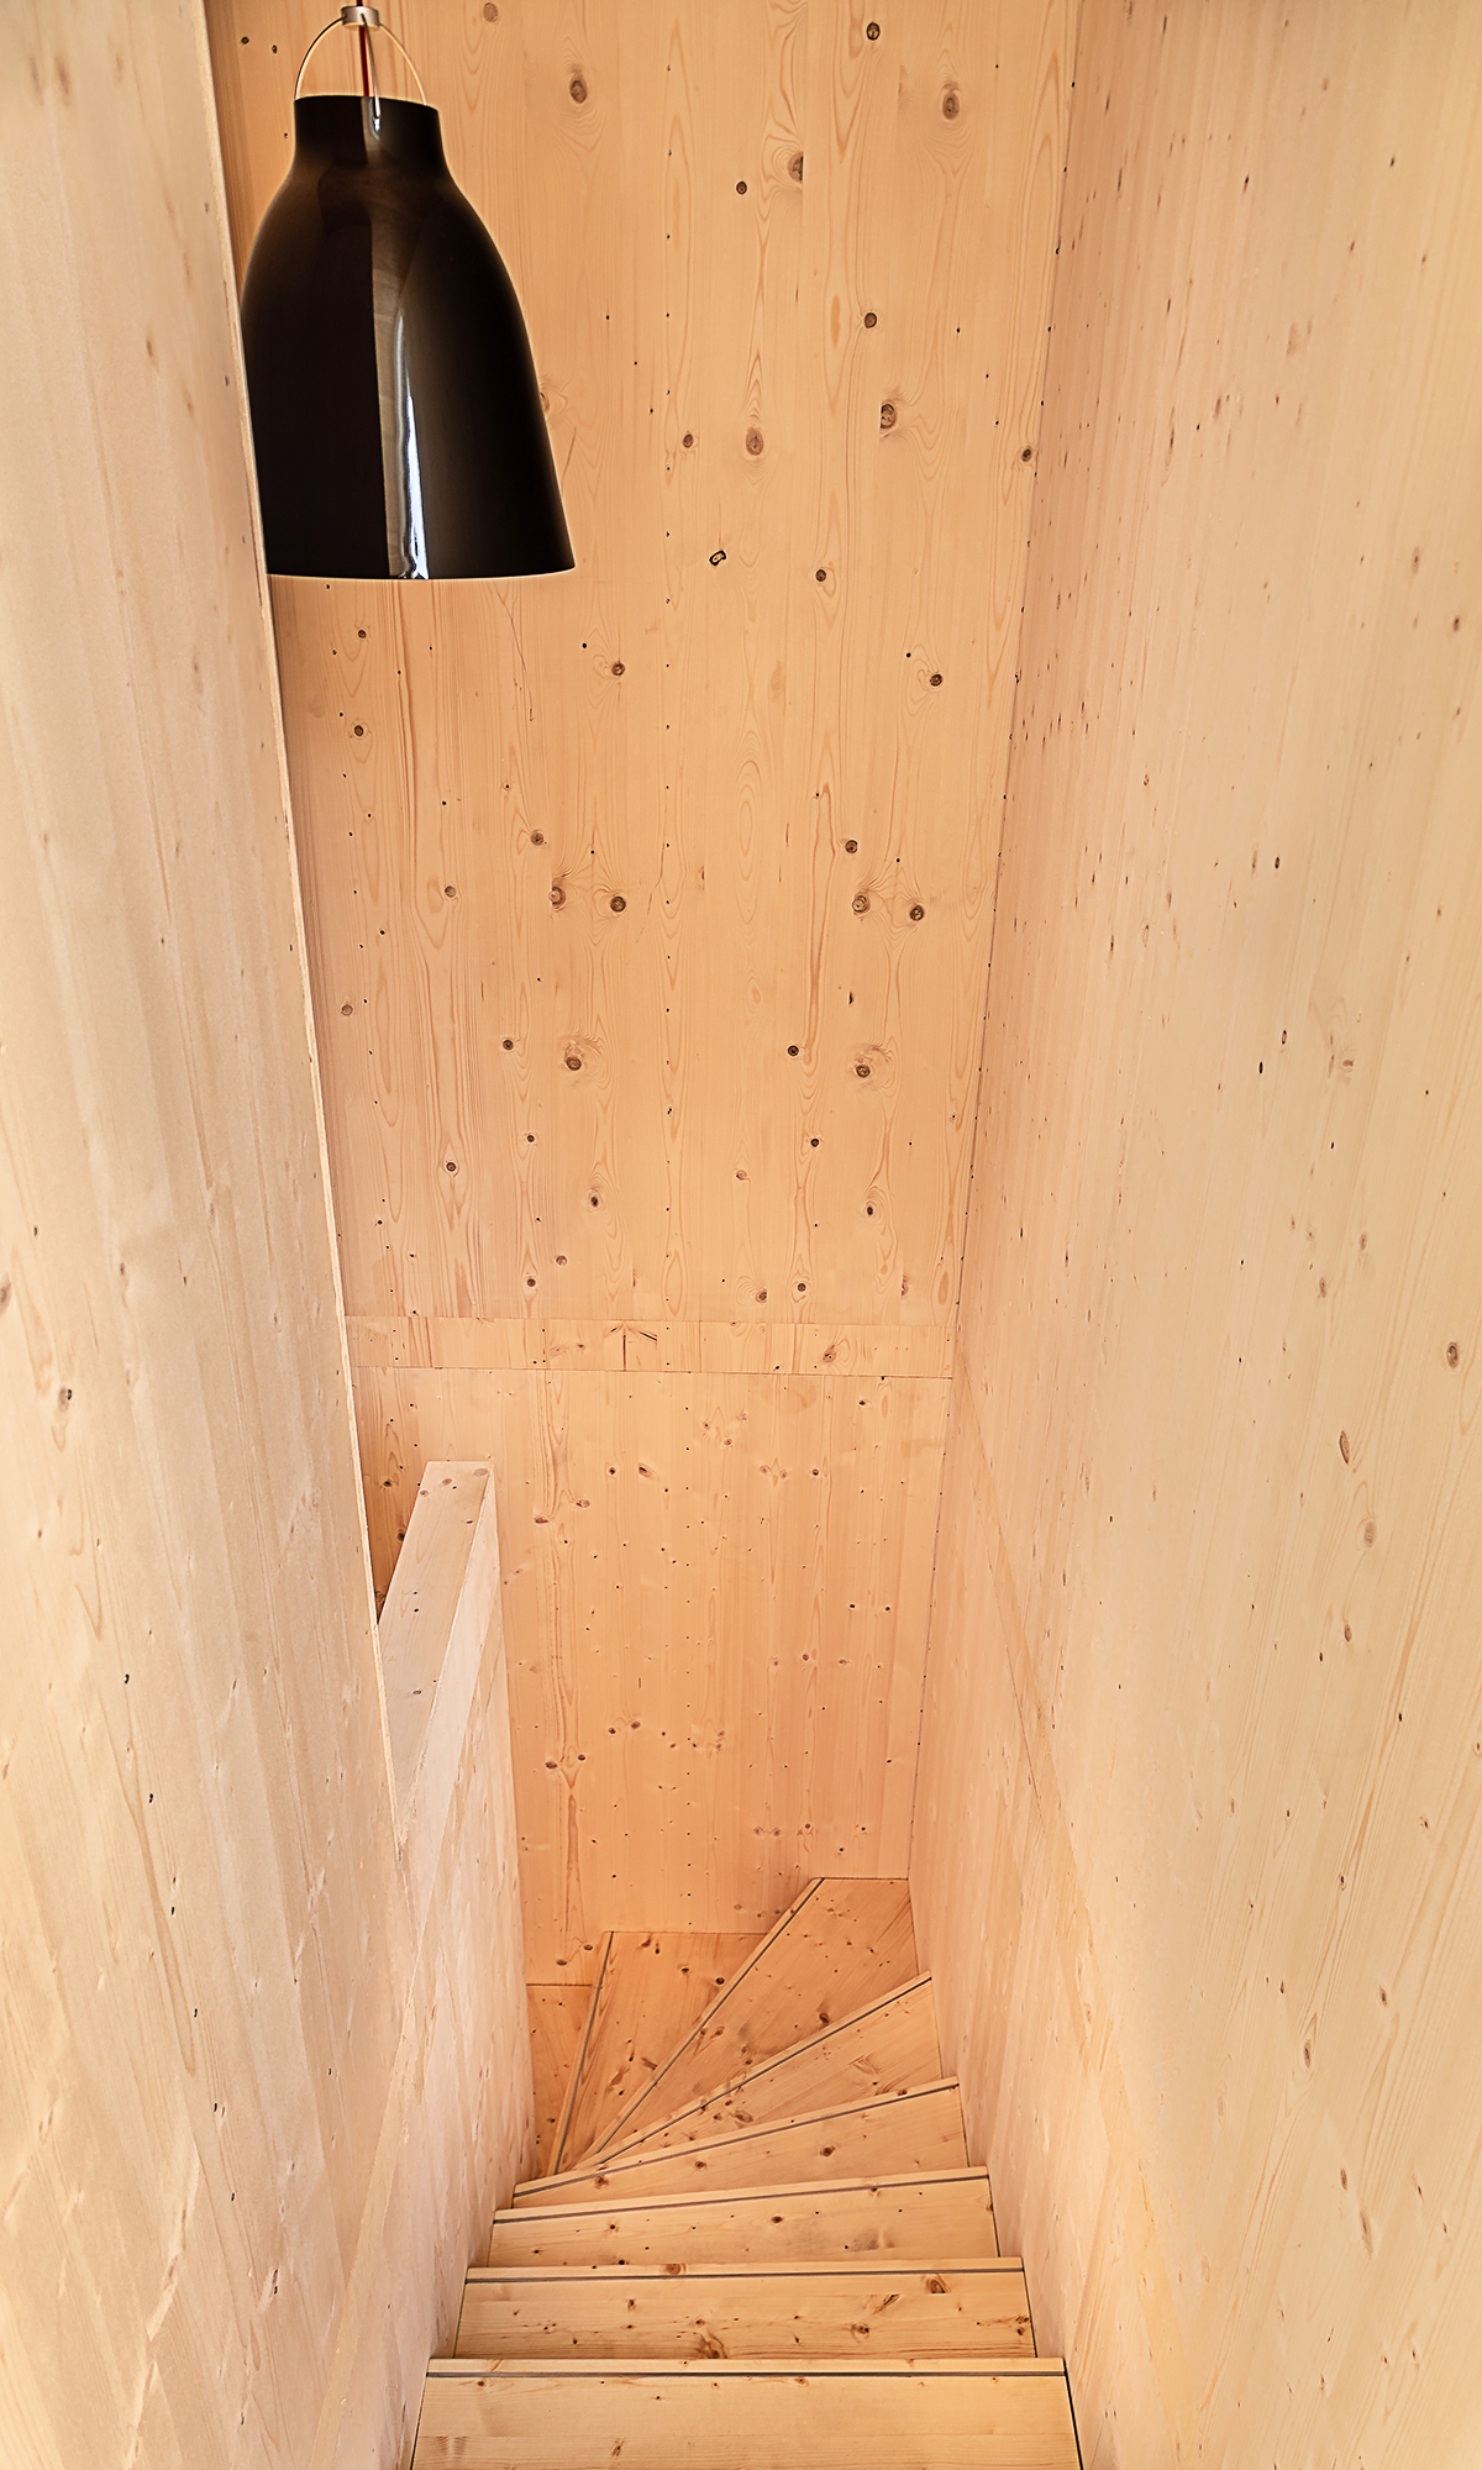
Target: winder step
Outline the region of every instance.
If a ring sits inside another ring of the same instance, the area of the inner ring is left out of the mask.
[[[941,2079],[939,2041],[929,1975],[923,1976],[903,1990],[887,1994],[861,2011],[753,2070],[728,2092],[699,2102],[639,2136],[609,2146],[600,2157],[601,2164],[718,2137],[765,2121],[805,2115],[820,2107],[896,2093]]]
[[[708,2141],[650,2154],[640,2152],[576,2172],[522,2183],[514,2190],[514,2206],[579,2203],[593,2199],[668,2195],[705,2185],[737,2189],[780,2183],[966,2167],[968,2160],[956,2079],[945,2079],[901,2093],[779,2121],[770,2121]]]
[[[759,2066],[892,1990],[903,1988],[919,1975],[908,1886],[904,1880],[816,1879],[809,1885],[607,2132],[602,2150],[632,2137],[696,2102],[728,2089]]]

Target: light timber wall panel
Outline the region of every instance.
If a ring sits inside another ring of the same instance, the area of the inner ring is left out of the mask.
[[[1468,8],[1227,5],[1086,12],[1051,345],[933,1634],[915,1865],[918,1913],[1007,2244],[1025,2253],[1040,2339],[1069,2357],[1088,2465],[1472,2462],[1482,2448],[1475,2333],[1482,2241],[1477,1925],[1482,1908],[1482,1457],[1478,1457],[1482,779],[1482,21]]]
[[[500,1467],[519,1724],[528,1924],[541,1966],[580,1954],[610,1924],[737,1927],[787,1901],[822,1836],[862,1872],[899,1856],[902,1763],[919,1715],[924,1629],[901,1612],[918,1600],[936,1516],[942,1402],[904,1394],[948,1371],[1062,164],[1074,0],[411,0],[395,17],[443,114],[449,161],[504,250],[526,305],[579,559],[574,577],[413,587],[281,580],[273,588],[347,1305],[378,1581],[383,1586],[425,1437],[455,1396],[459,1447]],[[607,1707],[607,1675],[644,1644],[622,1605],[598,1629],[545,1566],[549,1435],[558,1425],[594,1464],[628,1466],[637,1434],[676,1431],[719,1393],[644,1386],[652,1374],[732,1372],[749,1376],[744,1425],[791,1462],[808,1421],[792,1373],[886,1374],[900,1394],[885,1446],[844,1441],[829,1406],[823,1475],[807,1479],[817,1533],[806,1548],[790,1508],[797,1592],[773,1600],[776,1558],[756,1549],[746,1507],[680,1451],[673,1510],[718,1523],[704,1549],[728,1575],[718,1612],[704,1587],[672,1600],[662,1660],[648,1667],[654,1722],[678,1740],[726,1659],[730,1735],[718,1833],[710,1765],[692,1764],[672,1822],[707,1857],[658,1869],[615,1832],[616,1768],[579,1780],[587,1821],[558,1838],[538,1807],[573,1754],[570,1706]],[[209,18],[239,262],[288,159],[287,95],[317,0],[211,0]],[[775,1742],[747,1788],[766,1804],[765,1838],[744,1814],[743,1762],[760,1759],[773,1653],[852,1678],[819,1696],[798,1741]],[[888,1537],[859,1653],[836,1540],[873,1520]],[[546,1375],[577,1362],[624,1376],[564,1389]],[[854,1481],[857,1447],[884,1489],[863,1510]],[[630,1875],[642,1909],[608,1909],[613,1874]],[[387,1385],[380,1369],[417,1365],[428,1377]]]
[[[6,339],[0,471],[0,1651],[0,2457],[8,2464],[391,2470],[404,2456],[429,2345],[454,2325],[463,2266],[528,2152],[530,2098],[510,1799],[492,1666],[484,1671],[425,1927],[418,1931],[395,1843],[268,625],[256,539],[209,72],[197,11],[154,0],[21,0],[0,18],[0,312]]]
[[[670,1925],[670,1914],[722,1908],[732,1929],[763,1929],[779,1914],[799,1878],[822,1871],[902,1874],[907,1858],[919,1728],[920,1646],[927,1620],[947,1384],[941,1380],[576,1372],[542,1377],[532,1415],[530,1374],[366,1370],[358,1384],[364,1459],[389,1469],[372,1501],[379,1551],[392,1554],[422,1466],[485,1436],[500,1489],[527,1510],[519,1550],[503,1564],[514,1736],[528,1746],[516,1769],[523,1859],[547,1885],[526,1932],[532,1978],[573,1977],[591,1966],[583,1916],[600,1913],[619,1929]]]

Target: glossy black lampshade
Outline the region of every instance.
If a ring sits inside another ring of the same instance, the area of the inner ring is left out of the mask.
[[[246,366],[268,565],[276,573],[372,578],[505,577],[569,570],[574,562],[525,326],[511,281],[488,233],[447,172],[437,111],[424,104],[338,93],[295,101],[296,151],[289,175],[269,207],[251,255],[242,302]]]

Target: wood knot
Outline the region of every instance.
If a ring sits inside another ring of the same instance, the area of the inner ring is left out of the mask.
[[[908,913],[911,922],[922,922],[925,914],[924,907],[920,902],[912,904]]]
[[[614,913],[621,913],[625,911],[626,905],[625,897],[620,894],[615,894],[610,898],[609,908]]]
[[[796,153],[790,158],[788,166],[789,176],[796,182],[801,183],[804,176],[804,156],[801,151]]]
[[[898,415],[896,405],[892,402],[882,403],[880,410],[879,424],[882,431],[890,431],[897,423]]]
[[[553,906],[558,908],[565,904],[566,896],[564,888],[559,884],[553,884],[550,891],[550,901]]]
[[[755,458],[763,453],[764,446],[763,434],[756,427],[748,429],[745,439],[746,452]]]
[[[868,896],[862,892],[855,895],[852,901],[852,909],[856,915],[865,914],[869,908]]]
[[[583,77],[578,73],[572,77],[569,87],[570,98],[578,105],[583,104],[588,98],[588,87]]]
[[[956,89],[948,88],[943,94],[941,108],[943,117],[949,120],[955,119],[960,113],[960,96]]]

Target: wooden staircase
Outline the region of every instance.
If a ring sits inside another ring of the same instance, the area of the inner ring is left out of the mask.
[[[1021,2261],[999,2255],[987,2175],[968,2164],[956,2080],[942,2077],[930,1980],[919,1972],[905,1882],[817,1879],[761,1940],[615,1932],[608,1939],[544,2176],[522,2184],[493,2226],[488,2263],[469,2271],[454,2355],[430,2364],[412,2470],[785,2470],[1078,2470],[1079,2458],[1064,2363],[1037,2356]]]

